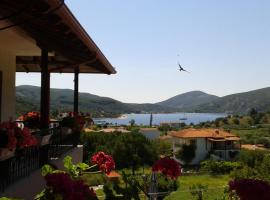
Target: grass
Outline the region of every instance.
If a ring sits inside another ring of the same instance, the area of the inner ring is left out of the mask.
[[[189,187],[190,187],[195,184],[200,184],[208,186],[208,191],[203,195],[204,199],[211,200],[221,199],[224,193],[224,188],[227,186],[230,179],[228,175],[213,176],[209,175],[193,175],[191,176],[183,176],[179,178],[180,187],[179,187],[177,191],[170,194],[166,199],[167,200],[177,200],[179,199],[184,200],[188,200],[197,199],[193,197],[192,196],[189,189]]]

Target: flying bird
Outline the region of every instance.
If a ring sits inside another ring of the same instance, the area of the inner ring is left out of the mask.
[[[178,61],[179,69],[180,73],[182,71],[187,72],[190,73],[182,67]]]

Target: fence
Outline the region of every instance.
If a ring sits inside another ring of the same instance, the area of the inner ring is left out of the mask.
[[[62,131],[60,127],[59,127],[46,130],[38,131],[31,134],[36,135],[40,142],[40,145],[35,147],[31,147],[21,150],[16,151],[15,155],[12,157],[4,160],[0,160],[0,192],[2,192],[10,185],[20,179],[28,176],[34,171],[41,168],[45,164],[49,163],[51,159],[56,159],[77,144],[80,134],[72,132],[67,134]]]

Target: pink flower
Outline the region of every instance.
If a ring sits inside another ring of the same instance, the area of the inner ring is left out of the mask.
[[[177,179],[181,174],[181,168],[179,164],[173,159],[167,158],[163,158],[157,161],[156,161],[152,168],[152,171],[155,172],[160,172],[166,176],[172,179]]]
[[[92,156],[91,162],[94,164],[97,164],[98,165],[100,170],[106,172],[104,173],[109,174],[115,167],[115,163],[113,159],[110,155],[108,155],[103,152],[99,152]]]

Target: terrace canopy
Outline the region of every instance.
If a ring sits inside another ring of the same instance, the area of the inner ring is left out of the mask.
[[[74,112],[78,111],[78,73],[91,73],[114,74],[115,70],[91,38],[76,19],[62,0],[2,0],[0,4],[0,68],[2,76],[1,81],[2,88],[1,95],[1,121],[6,120],[10,116],[14,116],[15,102],[14,97],[15,91],[15,72],[41,72],[41,100],[40,104],[41,120],[41,124],[43,128],[47,128],[49,124],[50,73],[74,73]],[[12,98],[14,102],[9,102]]]

